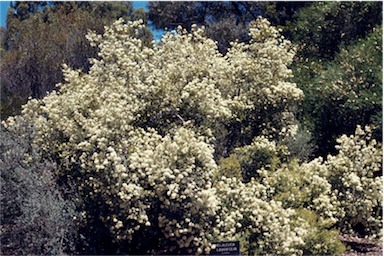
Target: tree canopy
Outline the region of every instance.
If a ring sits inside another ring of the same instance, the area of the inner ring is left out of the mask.
[[[291,18],[296,11],[301,7],[306,5],[306,2],[292,2],[288,3],[272,2],[252,2],[244,1],[238,2],[234,1],[204,2],[195,1],[189,2],[157,2],[153,1],[148,4],[148,18],[157,29],[174,29],[181,26],[190,31],[192,25],[205,26],[205,32],[207,36],[218,42],[219,52],[226,52],[230,46],[230,42],[237,40],[241,42],[248,42],[251,38],[248,33],[248,26],[250,22],[260,16],[267,18],[275,25],[285,25],[286,21]]]
[[[64,63],[76,69],[88,70],[90,66],[88,59],[96,57],[97,53],[96,49],[90,46],[85,37],[89,30],[101,33],[105,26],[122,17],[128,19],[135,16],[132,6],[130,2],[47,2],[17,2],[9,8],[7,20],[7,30],[4,36],[4,49],[0,63],[1,88],[5,97],[2,97],[1,110],[3,117],[19,112],[21,104],[25,103],[28,97],[37,98],[45,97],[46,93],[55,89],[55,84],[64,81],[61,70]],[[146,28],[139,36],[145,38],[146,44],[150,45],[152,40],[152,33]]]

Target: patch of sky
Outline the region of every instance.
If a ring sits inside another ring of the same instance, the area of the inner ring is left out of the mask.
[[[154,39],[157,41],[159,41],[165,33],[165,30],[161,29],[156,29],[149,21],[149,27],[151,30],[154,36]],[[134,1],[132,2],[134,9],[137,9],[142,8],[146,11],[148,11],[148,9],[147,7],[148,1]]]
[[[6,19],[8,7],[10,6],[10,1],[0,1],[0,26],[5,28],[6,26]]]

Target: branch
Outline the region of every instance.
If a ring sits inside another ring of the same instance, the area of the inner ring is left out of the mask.
[[[181,120],[181,121],[183,124],[183,126],[186,122],[185,121],[177,112],[172,106],[171,109],[173,113],[173,115],[174,113],[176,117],[180,120]]]
[[[246,2],[240,2],[238,3],[244,6],[244,7],[247,11],[253,18],[255,20],[257,20],[257,16],[253,13],[249,7]]]

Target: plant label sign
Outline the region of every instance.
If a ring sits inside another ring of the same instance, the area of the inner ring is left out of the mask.
[[[232,242],[220,242],[214,243],[212,244],[216,245],[215,249],[212,249],[210,255],[240,255],[240,242],[238,241],[234,241]]]

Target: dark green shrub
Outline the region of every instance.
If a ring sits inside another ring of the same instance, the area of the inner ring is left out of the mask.
[[[343,134],[352,134],[358,124],[363,126],[373,124],[375,128],[374,134],[376,139],[381,140],[382,128],[382,31],[380,27],[376,27],[371,34],[367,37],[358,41],[342,50],[327,66],[316,78],[309,82],[304,90],[306,96],[303,104],[304,112],[304,119],[309,126],[313,128],[313,133],[316,145],[318,146],[317,153],[324,156],[330,152],[335,153],[334,144],[336,138]]]
[[[257,137],[253,139],[252,144],[240,148],[236,148],[232,154],[227,158],[222,158],[220,161],[220,170],[218,176],[235,177],[240,178],[247,183],[253,178],[259,178],[258,170],[263,169],[270,171],[276,170],[280,164],[286,157],[288,153],[286,147],[277,144],[264,137]]]

